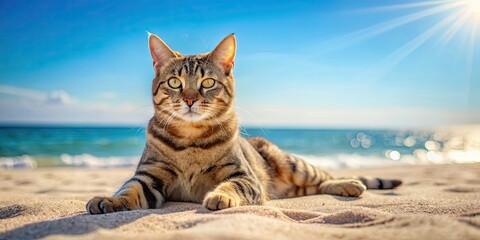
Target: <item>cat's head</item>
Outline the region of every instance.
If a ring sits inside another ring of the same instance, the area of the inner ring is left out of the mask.
[[[233,71],[236,43],[234,35],[232,34],[223,39],[215,49],[209,53],[196,55],[184,56],[179,53],[174,51],[156,35],[149,34],[149,45],[150,51],[153,61],[153,66],[156,74],[152,85],[153,101],[156,116],[166,121],[170,118],[179,121],[197,123],[218,118],[233,111],[234,84]]]

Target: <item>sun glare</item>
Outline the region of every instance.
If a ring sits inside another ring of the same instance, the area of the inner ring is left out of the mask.
[[[346,35],[340,38],[336,39],[335,44],[344,46],[371,38],[389,31],[396,29],[405,25],[414,23],[430,17],[436,16],[438,20],[431,25],[426,27],[424,31],[413,37],[400,46],[378,63],[365,71],[365,73],[359,77],[362,81],[373,83],[381,78],[409,55],[429,42],[437,41],[440,48],[445,47],[455,38],[459,38],[462,43],[461,47],[466,49],[466,57],[468,81],[471,85],[475,50],[480,44],[478,35],[480,32],[480,0],[419,0],[416,2],[404,3],[357,10],[357,12],[364,13],[370,13],[389,12],[399,10],[405,11],[410,10],[405,14],[371,26]]]
[[[477,15],[480,15],[480,0],[464,0],[464,1],[467,5],[469,9]]]

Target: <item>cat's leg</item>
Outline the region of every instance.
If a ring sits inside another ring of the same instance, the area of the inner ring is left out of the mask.
[[[325,182],[334,179],[329,173],[312,165],[298,157],[284,152],[275,145],[263,138],[256,137],[247,139],[248,141],[264,160],[269,171],[272,183],[269,192],[269,197],[273,199],[277,198],[294,197],[316,194],[320,193],[319,186]]]
[[[402,181],[397,179],[386,179],[371,177],[354,177],[352,178],[342,178],[333,180],[329,180],[320,184],[319,189],[320,193],[344,196],[356,197],[360,195],[364,191],[368,188],[369,189],[392,189],[402,184]]]
[[[86,206],[88,214],[98,214],[140,209],[151,209],[161,207],[165,201],[166,197],[166,187],[171,184],[177,175],[173,169],[157,167],[159,168],[147,167],[142,169],[140,165],[134,176],[126,182],[123,185],[112,197],[95,197],[88,202]]]
[[[359,196],[366,188],[362,182],[356,179],[335,179],[327,172],[319,168],[312,165],[298,157],[284,152],[275,145],[264,139],[259,137],[248,139],[250,143],[264,159],[268,164],[271,169],[273,183],[270,192],[271,198],[295,197],[316,194],[330,194],[344,196]]]
[[[400,185],[403,181],[396,179],[387,179],[367,177],[357,177],[336,179],[327,172],[310,164],[296,156],[284,152],[272,143],[262,138],[257,137],[248,139],[249,143],[253,146],[266,162],[271,173],[272,182],[269,194],[271,198],[294,197],[315,194],[330,194],[334,195],[356,197],[361,195],[367,188],[372,189],[392,189]]]
[[[211,192],[207,193],[203,201],[203,205],[208,209],[213,210],[217,210],[244,205],[252,205],[261,204],[265,201],[266,197],[264,192],[261,186],[258,181],[251,177],[245,176],[240,176],[238,177],[228,178],[228,180],[224,181]],[[231,174],[235,175],[236,173]]]

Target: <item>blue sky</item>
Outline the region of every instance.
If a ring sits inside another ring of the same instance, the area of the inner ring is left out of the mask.
[[[0,1],[0,123],[101,124],[145,124],[151,115],[150,85],[154,74],[147,44],[147,31],[157,34],[174,49],[186,55],[211,51],[223,37],[234,32],[237,38],[237,51],[235,73],[237,88],[237,110],[243,125],[262,127],[276,126],[297,127],[418,127],[472,123],[480,123],[480,11],[467,1],[386,1],[325,0],[317,1],[154,1]]]

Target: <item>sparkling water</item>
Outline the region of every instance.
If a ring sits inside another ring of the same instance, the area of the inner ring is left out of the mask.
[[[404,130],[320,129],[273,129],[241,128],[241,132],[244,137],[260,136],[268,139],[284,150],[301,157],[314,164],[325,168],[370,167],[401,164],[432,164],[480,162],[480,126],[461,126],[457,127],[429,130]],[[133,166],[137,164],[146,142],[145,129],[141,127],[74,127],[16,126],[14,127],[0,127],[0,168],[28,168],[62,166],[81,167],[108,167]]]

